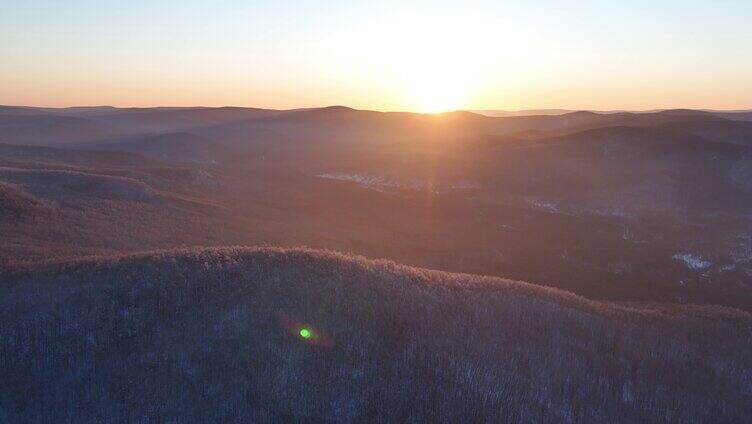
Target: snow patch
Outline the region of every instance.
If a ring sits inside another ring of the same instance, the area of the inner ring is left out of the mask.
[[[689,253],[678,253],[673,255],[672,259],[683,261],[688,268],[695,270],[700,270],[709,268],[713,264],[710,262],[705,260],[699,256]]]
[[[737,268],[736,267],[735,265],[724,265],[718,270],[721,272],[728,272],[733,271]]]
[[[529,198],[524,198],[526,202],[536,208],[544,210],[555,213],[560,213],[561,211],[559,207],[556,203],[549,201],[541,199],[535,198]]]
[[[356,173],[352,174],[344,173],[326,173],[317,175],[318,177],[322,178],[354,182],[366,188],[382,191],[387,188],[396,189],[406,188],[418,190],[422,189],[425,185],[419,182],[402,182],[376,174],[362,173]]]
[[[746,233],[742,233],[737,236],[735,240],[735,245],[731,249],[730,256],[732,260],[736,263],[748,262],[752,261],[752,235]]]
[[[480,184],[477,183],[472,181],[462,180],[451,185],[450,188],[453,190],[474,190],[479,189],[481,188]]]
[[[379,191],[384,191],[387,189],[398,189],[417,190],[422,191],[429,190],[434,193],[439,193],[439,187],[435,184],[424,181],[413,179],[408,180],[391,178],[381,175],[369,173],[323,173],[316,176],[322,178],[353,182],[363,187]],[[462,180],[445,187],[445,190],[456,190],[461,191],[481,188],[476,182]]]

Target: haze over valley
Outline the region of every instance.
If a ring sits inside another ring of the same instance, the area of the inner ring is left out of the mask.
[[[10,263],[198,245],[263,244],[331,249],[449,271],[501,276],[554,286],[599,299],[712,303],[748,309],[752,256],[752,186],[747,182],[752,174],[752,118],[743,113],[720,113],[679,110],[637,114],[576,112],[559,115],[493,118],[465,112],[430,115],[362,111],[339,107],[285,111],[233,108],[115,109],[108,108],[46,109],[4,107],[0,156],[4,198],[3,225],[9,241],[2,246],[4,262]]]

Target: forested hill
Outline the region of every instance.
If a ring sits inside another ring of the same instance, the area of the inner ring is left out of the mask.
[[[748,421],[752,394],[752,317],[732,308],[594,302],[560,290],[501,279],[433,271],[317,250],[262,248],[218,248],[162,251],[91,259],[2,271],[0,285],[0,422],[272,422],[276,421],[507,422],[738,422]]]

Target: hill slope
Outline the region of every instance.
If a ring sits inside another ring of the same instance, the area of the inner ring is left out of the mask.
[[[0,421],[62,422],[121,421],[227,422],[238,421],[544,422],[740,422],[747,418],[752,397],[752,317],[732,309],[689,306],[652,307],[595,302],[560,291],[507,280],[424,270],[326,252],[299,249],[233,248],[157,252],[52,265],[0,273]]]
[[[111,141],[90,144],[83,146],[94,150],[119,151],[143,155],[167,163],[183,163],[216,164],[226,160],[231,157],[231,152],[225,147],[200,136],[188,133],[181,133],[165,133],[142,135]]]
[[[98,140],[107,137],[109,133],[107,128],[100,123],[84,118],[43,114],[39,115],[23,114],[17,115],[13,114],[7,115],[0,114],[0,143],[36,145],[61,145]]]

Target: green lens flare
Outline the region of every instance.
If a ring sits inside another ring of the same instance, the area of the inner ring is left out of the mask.
[[[312,335],[312,331],[307,328],[303,328],[299,330],[299,334],[302,338],[307,339],[309,339]]]

